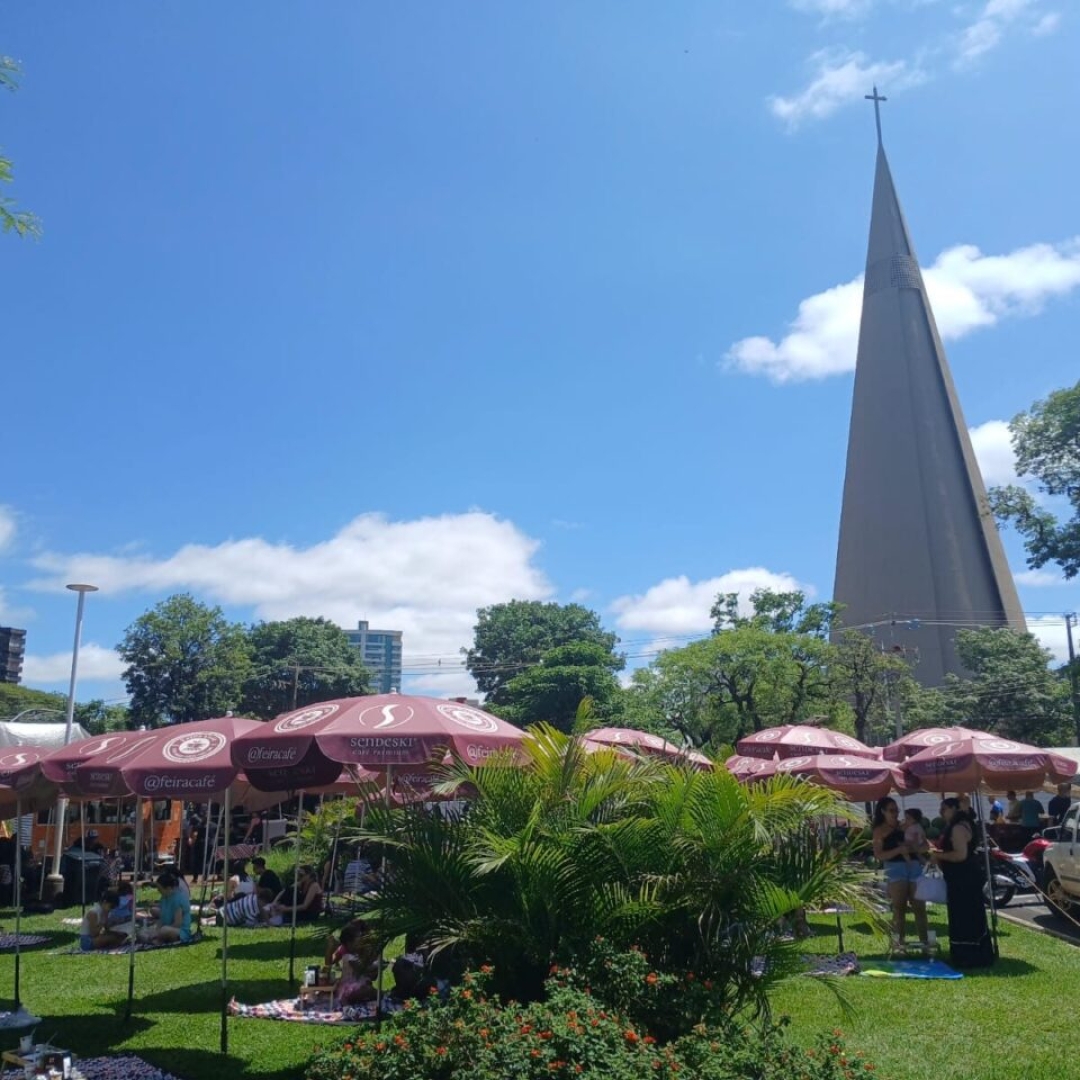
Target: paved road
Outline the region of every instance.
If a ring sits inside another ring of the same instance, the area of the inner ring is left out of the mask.
[[[1024,924],[1049,931],[1066,938],[1080,946],[1080,926],[1070,920],[1052,911],[1041,898],[1031,894],[1020,894],[1006,907],[1000,913]]]

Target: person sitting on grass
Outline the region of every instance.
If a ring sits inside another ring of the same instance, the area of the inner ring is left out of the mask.
[[[179,880],[175,873],[166,871],[157,878],[156,885],[161,896],[157,923],[138,934],[139,943],[159,945],[191,942],[191,914],[190,901],[187,891],[181,888]]]
[[[100,900],[85,912],[80,930],[80,946],[83,952],[115,948],[124,944],[128,935],[115,929],[109,929],[109,916],[118,907],[118,895],[112,891],[107,891]]]
[[[273,906],[276,913],[281,915],[285,921],[290,921],[294,913],[297,922],[301,923],[314,921],[322,915],[324,906],[324,893],[318,881],[314,867],[308,865],[300,866],[295,890],[288,887],[278,896]]]
[[[273,870],[268,868],[265,858],[257,855],[251,862],[253,873],[256,878],[256,885],[257,889],[270,891],[272,897],[276,897],[284,888],[278,875]]]
[[[341,976],[335,987],[333,1000],[336,1007],[360,1004],[376,999],[376,989],[374,981],[379,972],[379,942],[363,920],[355,920],[342,930],[339,946],[333,955],[332,964],[341,964]]]
[[[224,905],[219,914],[224,924],[233,927],[245,927],[251,929],[268,923],[272,915],[271,902],[273,898],[267,890],[260,889],[255,892],[242,895]]]

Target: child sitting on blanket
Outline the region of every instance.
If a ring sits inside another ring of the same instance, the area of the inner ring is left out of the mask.
[[[83,952],[120,947],[127,939],[127,934],[108,927],[109,914],[118,907],[118,895],[110,890],[102,896],[101,900],[86,911],[80,930],[80,946]]]
[[[378,940],[363,921],[357,920],[343,928],[340,937],[340,944],[333,957],[333,963],[341,964],[341,977],[335,987],[333,998],[335,1007],[354,1005],[374,1000],[376,996],[376,988],[373,981],[379,971],[379,949]]]

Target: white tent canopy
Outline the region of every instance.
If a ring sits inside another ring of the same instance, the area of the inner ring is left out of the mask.
[[[28,746],[40,749],[52,749],[65,745],[65,723],[59,723],[0,721],[0,748]],[[89,733],[80,725],[73,724],[71,741],[75,742],[89,737]]]

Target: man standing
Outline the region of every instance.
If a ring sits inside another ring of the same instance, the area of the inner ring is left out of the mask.
[[[1032,791],[1027,791],[1019,804],[1021,815],[1021,825],[1025,828],[1033,830],[1039,829],[1042,825],[1043,806],[1035,797]]]
[[[1051,818],[1051,824],[1060,825],[1072,802],[1071,795],[1071,785],[1067,783],[1058,785],[1056,794],[1050,801],[1048,807],[1048,813]]]

